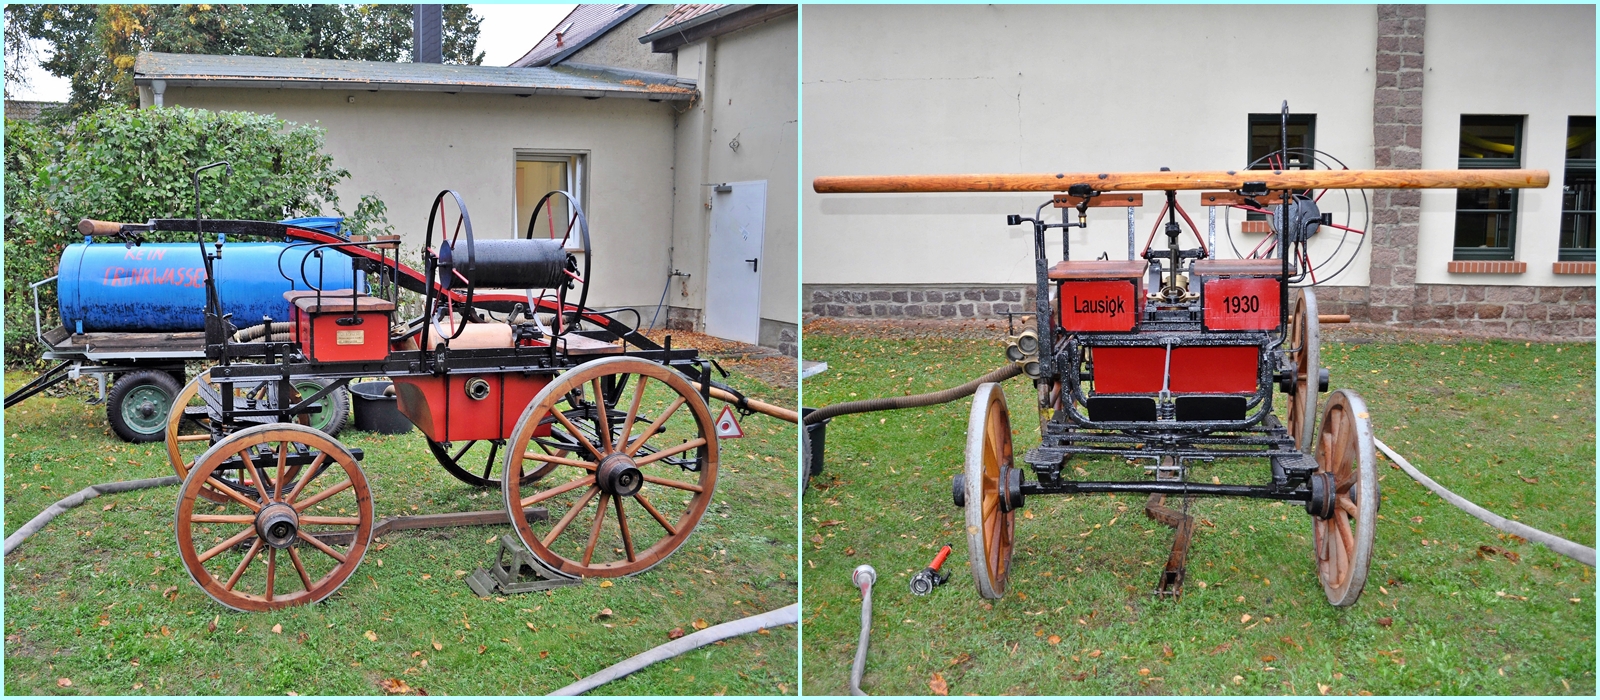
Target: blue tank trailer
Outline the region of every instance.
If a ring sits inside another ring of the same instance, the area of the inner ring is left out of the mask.
[[[55,364],[39,378],[5,398],[6,409],[66,379],[90,374],[100,380],[98,401],[106,404],[108,422],[118,437],[134,443],[164,440],[170,406],[188,380],[184,363],[204,359],[205,270],[199,245],[192,243],[145,243],[135,246],[119,242],[97,242],[88,234],[82,242],[65,247],[56,275],[32,284],[36,334],[46,350],[41,358]],[[333,249],[311,254],[316,243],[292,238],[262,242],[229,241],[220,235],[212,245],[223,255],[214,261],[218,296],[243,334],[266,319],[285,323],[292,314],[283,293],[305,287],[307,279],[328,291],[349,291],[354,283],[364,288],[351,257]],[[342,391],[332,394],[312,423],[331,435],[342,427],[349,397]],[[346,239],[341,217],[304,217],[278,222],[290,227]],[[59,327],[46,331],[38,297],[41,286],[56,284]],[[321,388],[308,383],[302,390]]]

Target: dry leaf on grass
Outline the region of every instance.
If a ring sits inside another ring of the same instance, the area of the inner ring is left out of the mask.
[[[391,678],[380,681],[380,686],[386,693],[393,694],[409,694],[413,689],[401,679]]]
[[[72,687],[72,682],[69,678],[63,677],[57,680],[57,685],[60,687]]]
[[[940,673],[935,672],[928,684],[929,689],[933,695],[942,696],[946,696],[949,694],[948,689],[948,685]]]
[[[432,641],[432,647],[437,651],[442,651],[442,644],[436,641]]]
[[[374,631],[368,630],[364,632],[363,636],[370,641],[376,642],[378,638]]]
[[[709,627],[709,623],[703,619],[697,619],[693,621],[692,625],[695,629],[699,630],[703,630]]]
[[[682,627],[676,627],[669,631],[667,635],[670,640],[678,639],[684,636],[685,632]]]
[[[276,634],[282,634],[282,624],[275,624],[271,629],[272,632]]]

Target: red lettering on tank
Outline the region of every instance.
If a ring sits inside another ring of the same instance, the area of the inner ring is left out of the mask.
[[[143,249],[130,247],[126,249],[124,260],[139,260],[143,259]]]
[[[154,284],[174,284],[175,272],[174,268],[164,268],[161,272],[153,281]]]

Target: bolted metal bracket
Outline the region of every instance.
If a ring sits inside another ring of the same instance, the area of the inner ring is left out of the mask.
[[[549,568],[530,553],[513,534],[502,534],[494,564],[489,569],[477,568],[467,579],[467,584],[474,594],[481,597],[527,593],[567,586],[580,585],[585,581],[581,578],[573,578]]]

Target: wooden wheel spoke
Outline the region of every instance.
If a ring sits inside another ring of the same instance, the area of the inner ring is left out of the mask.
[[[617,441],[618,445],[628,445],[631,430],[635,422],[644,396],[647,379],[644,375],[635,375],[636,383],[634,395]]]
[[[578,515],[595,495],[599,493],[599,486],[591,486],[573,507],[551,529],[540,541],[547,548],[566,528]]]
[[[218,514],[196,513],[190,517],[192,522],[205,523],[226,523],[253,524],[256,518],[252,515],[234,514]]]
[[[594,392],[594,405],[596,413],[596,426],[602,449],[607,453],[612,452],[612,438],[610,430],[608,411],[602,390],[601,377],[597,376],[590,381]]]
[[[225,540],[198,556],[198,561],[203,564],[223,552],[237,545],[254,534],[255,530],[253,526],[245,529],[233,536]]]
[[[293,503],[306,486],[319,475],[319,470],[328,457],[328,453],[324,452],[319,454],[305,471],[307,475],[306,478],[300,480],[291,491],[289,495],[283,499],[283,502]]]
[[[1353,533],[1351,528],[1349,516],[1342,512],[1337,512],[1334,519],[1335,526],[1340,538],[1346,557],[1353,557],[1356,547]]]
[[[214,476],[208,476],[206,480],[206,484],[223,494],[254,512],[258,512],[262,509],[262,505],[246,497],[235,490],[230,486],[222,482]]]
[[[623,506],[623,499],[619,497],[614,499],[615,508],[620,531],[624,546],[627,560],[630,562],[636,561],[636,557],[634,547],[624,511]]]
[[[523,508],[586,485],[594,485],[594,479],[590,477],[585,477],[570,481],[561,485],[521,499],[520,503]]]
[[[307,592],[311,591],[313,587],[312,581],[299,556],[297,547],[292,546],[287,549],[292,563]]]
[[[1337,507],[1344,512],[1351,518],[1355,518],[1359,517],[1358,507],[1353,500],[1346,496],[1340,495],[1336,501]]]
[[[676,536],[677,531],[669,521],[644,497],[642,493],[635,493],[633,497],[667,532],[669,536]]]
[[[634,461],[635,466],[643,466],[667,457],[675,455],[706,445],[708,441],[703,437],[699,437],[668,449],[658,451],[647,456]]]
[[[299,518],[299,522],[304,525],[359,525],[361,518],[353,516],[322,516],[304,515]]]
[[[325,554],[342,564],[346,561],[347,557],[312,535],[303,531],[297,533],[300,540],[309,544],[314,548]]]
[[[270,481],[267,477],[265,472],[250,454],[250,446],[244,446],[237,454],[250,474],[256,482],[256,490],[263,505],[271,502],[269,487]]]
[[[290,504],[298,512],[303,512],[311,506],[335,495],[349,488],[353,485],[351,479],[347,478],[345,480],[300,502]]]
[[[268,551],[268,559],[266,577],[265,595],[264,596],[266,600],[272,600],[274,593],[276,566],[275,556],[277,549],[271,547]]]
[[[232,591],[235,586],[257,554],[263,546],[263,542],[258,538],[252,545],[248,552],[227,581],[224,586],[224,590]]]
[[[523,457],[526,459],[553,464],[569,466],[580,468],[591,472],[597,470],[597,465],[592,463],[549,454],[536,453],[531,451],[525,451]]]
[[[642,475],[645,482],[698,493],[702,493],[705,490],[699,485],[662,478],[649,475]]]
[[[597,508],[597,512],[586,548],[583,555],[582,562],[583,566],[589,566],[605,519],[607,505],[610,494],[602,493]]]
[[[658,418],[650,424],[644,432],[624,449],[625,453],[631,456],[637,454],[647,440],[656,434],[679,408],[687,402],[686,397],[679,395]]]
[[[211,435],[207,434],[192,434],[190,435],[180,435],[175,437],[175,440],[180,443],[185,442],[209,441]]]
[[[604,454],[595,448],[594,446],[582,433],[564,414],[559,408],[552,407],[550,412],[573,436],[589,453],[598,457]]]

